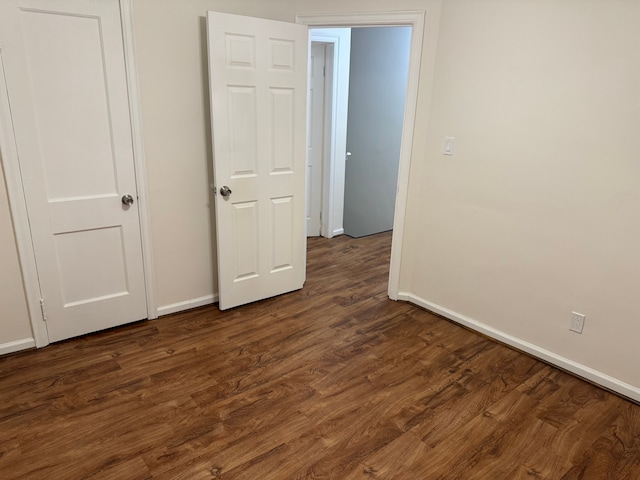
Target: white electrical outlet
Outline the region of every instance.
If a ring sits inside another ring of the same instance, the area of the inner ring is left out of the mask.
[[[577,312],[571,312],[571,319],[570,323],[569,330],[577,333],[582,334],[584,326],[585,319],[585,315]]]

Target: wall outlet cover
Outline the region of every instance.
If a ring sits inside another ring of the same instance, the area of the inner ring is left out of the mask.
[[[586,316],[583,314],[576,312],[572,312],[571,315],[569,330],[577,333],[582,334],[585,320]]]

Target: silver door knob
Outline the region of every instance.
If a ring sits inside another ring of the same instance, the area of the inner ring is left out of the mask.
[[[134,199],[130,194],[126,194],[122,196],[121,200],[123,205],[130,206],[134,203]]]
[[[224,197],[226,198],[230,196],[232,192],[230,188],[228,186],[224,186],[220,188],[220,194]]]

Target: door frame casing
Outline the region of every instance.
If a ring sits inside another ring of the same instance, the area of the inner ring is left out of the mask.
[[[309,164],[307,164],[307,173],[305,190],[310,190],[313,194],[314,175],[320,175],[320,189],[317,194],[309,197],[309,202],[306,206],[306,210],[313,212],[314,202],[319,209],[319,229],[310,233],[307,220],[306,231],[306,237],[322,236],[326,238],[327,222],[326,205],[332,200],[328,198],[329,187],[327,177],[327,166],[332,160],[330,149],[330,137],[327,133],[327,129],[331,124],[331,83],[328,79],[333,60],[333,53],[331,53],[331,62],[328,61],[329,52],[333,47],[332,43],[314,40],[310,30],[309,35],[309,57],[308,82],[309,88],[307,98],[307,129],[312,128],[308,132],[308,139],[314,138],[314,129],[318,127],[319,123],[322,129],[322,151],[320,168],[319,174],[312,168],[311,176],[309,176]],[[323,68],[322,93],[323,97],[321,121],[316,122],[312,116],[312,100],[316,97],[311,95],[312,73],[312,49],[315,44],[323,47]],[[307,162],[310,162],[309,145],[309,139],[307,145]],[[309,191],[305,191],[306,196]]]
[[[40,302],[40,290],[26,203],[14,134],[7,87],[5,80],[4,65],[2,55],[2,45],[0,42],[0,155],[4,172],[9,207],[11,215],[26,301],[34,343],[24,347],[43,347],[49,343],[47,329],[42,317]]]
[[[388,297],[393,300],[398,300],[402,252],[407,204],[409,181],[416,115],[425,20],[425,10],[414,11],[378,12],[356,13],[302,14],[296,15],[296,22],[307,25],[311,28],[353,27],[412,26],[412,31],[409,69],[401,145],[393,229],[389,277],[388,290]]]
[[[322,170],[322,209],[321,236],[331,238],[344,233],[343,224],[345,162],[346,152],[346,133],[348,114],[348,98],[350,67],[350,28],[344,27],[348,35],[341,34],[337,29],[330,28],[314,30],[310,28],[310,44],[314,42],[326,44],[331,56],[327,55],[325,84],[324,151]]]
[[[41,294],[28,214],[19,161],[19,157],[12,127],[12,120],[7,87],[4,77],[4,67],[2,63],[2,46],[0,43],[0,155],[2,159],[9,202],[28,310],[35,346],[39,348],[49,344],[49,338],[41,307]],[[133,12],[132,0],[112,0],[118,2],[124,47],[124,57],[131,126],[133,157],[138,200],[146,301],[148,319],[157,318],[150,224],[150,214],[141,121],[141,113],[133,34]]]
[[[147,319],[158,319],[158,312],[155,294],[155,276],[150,219],[151,219],[146,165],[142,125],[142,114],[137,65],[135,51],[135,43],[133,23],[133,0],[119,0],[124,50],[124,57],[128,88],[135,175],[138,192],[138,202],[146,296],[147,310]]]

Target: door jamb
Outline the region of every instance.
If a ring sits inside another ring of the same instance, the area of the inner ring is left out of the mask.
[[[321,236],[328,238],[343,234],[344,182],[344,174],[346,151],[346,133],[348,113],[348,96],[350,68],[350,35],[342,35],[334,29],[324,29],[314,31],[310,29],[310,42],[318,42],[327,45],[327,51],[331,52],[330,61],[326,62],[324,132],[325,130],[324,154],[322,170],[323,179],[322,192],[322,221]]]
[[[138,204],[146,297],[148,319],[154,319],[158,317],[158,311],[155,294],[155,270],[153,260],[153,253],[151,233],[149,200],[147,175],[142,128],[141,105],[135,49],[135,44],[133,24],[133,0],[119,0],[120,4],[121,20],[124,49],[124,54],[129,100],[129,104],[134,161],[134,166],[138,196]]]
[[[331,141],[332,136],[327,132],[327,127],[331,127],[332,121],[332,87],[329,76],[333,70],[333,54],[331,54],[331,64],[327,61],[329,49],[333,47],[333,43],[324,39],[318,40],[310,30],[308,51],[309,53],[308,84],[311,85],[311,54],[314,44],[324,46],[324,56],[323,60],[324,70],[322,90],[323,96],[323,112],[321,125],[323,133],[322,138],[322,153],[320,173],[321,179],[320,191],[314,196],[319,197],[320,209],[320,226],[319,231],[310,233],[307,227],[307,236],[319,236],[330,238],[327,234],[330,213],[329,206],[333,203],[333,199],[328,197],[333,194],[333,184],[329,180],[329,172],[331,172],[334,158]],[[310,115],[312,98],[308,93],[307,118],[307,127],[318,127]],[[313,210],[314,198],[310,196],[308,208]],[[314,132],[309,131],[308,136],[313,138]],[[312,179],[307,177],[306,181],[313,183]],[[308,182],[304,189],[310,188]],[[307,161],[309,161],[308,154],[307,152]]]
[[[425,19],[425,11],[414,11],[339,14],[304,14],[296,15],[296,22],[315,28],[328,27],[405,26],[412,26],[412,31],[409,70],[399,165],[390,265],[388,289],[388,296],[393,300],[398,300],[400,273],[409,181],[417,104],[419,79]]]
[[[35,346],[39,348],[49,344],[48,332],[42,314],[40,301],[41,295],[27,210],[14,134],[7,87],[5,79],[1,45],[0,48],[0,155],[5,178],[9,206],[13,223],[14,232],[28,312]]]
[[[10,209],[30,321],[36,347],[41,348],[50,343],[40,304],[41,295],[30,227],[16,144],[12,127],[12,120],[2,58],[2,50],[0,44],[0,154],[4,171]],[[152,254],[149,203],[141,121],[141,108],[136,65],[133,32],[133,9],[131,0],[117,0],[119,4],[128,92],[135,176],[137,190],[146,296],[147,319],[158,318],[155,296],[154,273]]]

